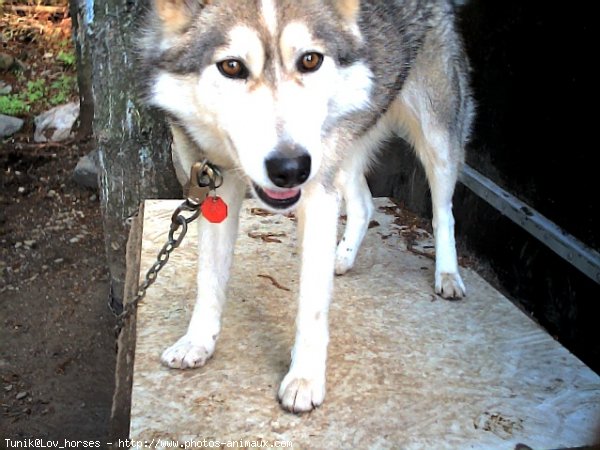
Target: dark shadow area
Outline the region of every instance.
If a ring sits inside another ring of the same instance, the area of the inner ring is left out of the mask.
[[[472,139],[467,154],[467,163],[596,250],[600,245],[600,222],[597,197],[597,170],[595,160],[593,110],[595,92],[590,65],[597,33],[590,5],[567,6],[560,4],[510,1],[500,2],[471,1],[460,10],[460,24],[472,66],[472,84],[478,107]],[[600,371],[600,346],[595,325],[600,314],[600,286],[567,263],[463,186],[459,184],[454,199],[458,241],[488,266],[499,287],[562,343],[596,371]],[[391,195],[419,214],[431,217],[430,199],[423,172],[412,152],[402,143],[392,143],[381,156],[385,163],[376,168],[369,182],[375,195]]]

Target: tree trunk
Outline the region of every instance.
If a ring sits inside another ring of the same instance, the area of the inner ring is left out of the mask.
[[[92,89],[92,65],[90,51],[90,47],[86,38],[86,27],[84,26],[85,16],[85,0],[70,0],[69,8],[72,21],[73,37],[77,58],[77,74],[80,102],[80,111],[76,136],[77,141],[88,138],[92,135],[94,108]]]
[[[71,0],[83,6],[79,9],[77,38],[83,54],[81,73],[84,83],[91,76],[94,114],[93,131],[100,162],[100,195],[104,226],[107,257],[111,280],[111,303],[118,311],[122,304],[125,275],[125,251],[128,232],[127,219],[136,213],[141,201],[147,198],[172,198],[182,195],[172,167],[170,152],[171,136],[161,113],[147,108],[141,103],[136,81],[134,44],[139,20],[146,6],[144,0]],[[87,64],[85,59],[86,51],[91,55]]]

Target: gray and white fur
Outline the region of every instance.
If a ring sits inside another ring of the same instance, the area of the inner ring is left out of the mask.
[[[229,217],[218,225],[200,219],[198,297],[187,333],[161,355],[164,365],[182,369],[203,366],[213,353],[218,336],[242,199],[248,189],[270,210],[284,212],[296,209],[302,251],[297,332],[289,371],[280,385],[278,396],[283,408],[295,412],[309,411],[324,402],[328,333],[328,310],[333,288],[334,272],[341,275],[351,269],[374,208],[364,175],[383,140],[395,132],[411,143],[424,167],[431,190],[436,257],[434,290],[444,298],[462,298],[466,291],[458,271],[451,200],[474,113],[469,84],[467,60],[456,27],[452,3],[445,0],[301,0],[252,0],[154,0],[139,46],[147,102],[164,110],[171,122],[174,137],[173,156],[179,181],[185,185],[191,164],[206,157],[224,171],[224,182],[218,193],[229,205]],[[346,204],[347,224],[341,241],[336,246],[336,229],[341,201]]]

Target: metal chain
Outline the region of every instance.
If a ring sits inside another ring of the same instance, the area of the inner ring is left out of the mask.
[[[133,300],[123,306],[123,310],[120,314],[116,314],[119,329],[124,323],[136,310],[140,301],[144,298],[148,289],[156,280],[160,271],[167,263],[172,252],[179,247],[187,233],[188,225],[199,217],[201,213],[200,207],[202,203],[199,199],[197,189],[208,187],[213,190],[220,186],[223,178],[217,167],[205,161],[196,163],[192,166],[189,186],[194,190],[192,197],[189,193],[186,200],[178,206],[172,215],[170,227],[167,240],[157,255],[156,261],[147,272],[144,280],[140,285]],[[183,212],[192,212],[189,217],[184,217]]]

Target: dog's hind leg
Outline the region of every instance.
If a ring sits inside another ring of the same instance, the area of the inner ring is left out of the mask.
[[[333,271],[335,259],[336,231],[339,207],[338,195],[333,187],[328,189],[319,184],[313,184],[304,191],[298,210],[298,228],[302,251],[299,302],[296,323],[296,337],[289,371],[281,383],[278,395],[282,405],[286,409],[295,413],[309,411],[323,402],[325,394],[325,376],[328,339],[328,314],[333,285]]]
[[[452,199],[460,165],[463,159],[463,144],[436,114],[436,105],[432,104],[433,96],[423,92],[422,88],[407,83],[400,101],[395,106],[404,135],[411,141],[424,167],[431,191],[436,258],[435,265],[435,292],[445,298],[462,298],[465,294],[465,287],[459,274],[454,233],[454,219],[452,211]]]
[[[357,253],[368,228],[373,212],[373,200],[364,173],[365,165],[361,158],[352,158],[347,161],[337,177],[338,188],[342,194],[346,205],[346,224],[343,236],[338,244],[336,252],[335,272],[338,276],[344,274],[353,267]]]
[[[161,358],[162,363],[168,367],[182,369],[202,366],[212,356],[220,330],[221,317],[237,233],[241,203],[244,197],[245,185],[235,174],[223,172],[224,181],[217,191],[228,206],[228,216],[222,223],[210,223],[204,217],[199,218],[197,291],[197,299],[186,334],[173,345],[164,351]]]

